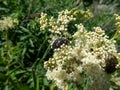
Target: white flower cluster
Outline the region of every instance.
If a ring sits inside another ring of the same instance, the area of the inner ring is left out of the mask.
[[[57,38],[62,38],[60,37],[64,38],[62,37],[66,38],[70,38],[71,36],[70,32],[69,34],[68,31],[68,25],[71,21],[75,21],[76,19],[76,17],[80,19],[82,19],[84,16],[84,18],[88,18],[88,19],[93,16],[91,12],[89,10],[87,11],[82,11],[75,8],[76,9],[68,10],[64,10],[58,13],[58,15],[57,20],[52,17],[48,18],[47,14],[43,13],[41,13],[40,22],[40,30],[46,30],[46,29],[51,32],[50,39],[51,37],[50,43],[52,44],[55,40]]]
[[[116,53],[115,42],[114,40],[109,40],[107,35],[105,35],[105,32],[99,27],[94,27],[94,31],[90,32],[87,32],[87,29],[86,31],[82,24],[78,25],[76,25],[79,31],[76,32],[73,36],[75,39],[75,44],[76,42],[75,46],[76,45],[73,52],[74,55],[79,56],[78,58],[80,58],[88,55],[88,52],[93,55],[97,57],[95,58],[100,58],[104,59],[103,58],[106,53],[112,53],[112,54]]]
[[[118,54],[115,46],[115,42],[116,43],[114,39],[110,39],[100,27],[96,27],[92,28],[95,30],[91,31],[87,31],[83,25],[81,24],[75,24],[76,28],[77,28],[77,32],[75,32],[72,36],[71,34],[72,39],[68,45],[63,44],[62,46],[60,43],[60,41],[56,43],[58,43],[61,45],[60,48],[58,48],[54,49],[54,53],[52,58],[51,58],[47,61],[44,64],[45,69],[47,69],[47,71],[46,75],[49,80],[51,80],[55,81],[57,86],[63,90],[66,90],[67,85],[70,83],[72,83],[75,88],[79,85],[84,85],[86,82],[86,80],[90,80],[89,87],[84,87],[85,90],[109,90],[110,86],[110,82],[109,82],[111,74],[107,74],[113,72],[116,70],[116,66],[118,57],[117,58]],[[57,21],[53,23],[53,17],[49,20],[52,22],[48,23],[52,25],[50,31],[55,33],[53,34],[59,37],[58,34],[63,34],[62,36],[64,37],[64,34],[66,32],[68,23],[72,20],[76,20],[73,17],[75,13],[75,11],[72,15],[69,11],[66,10],[59,13],[58,19]],[[61,33],[56,33],[56,31],[60,32]],[[110,54],[111,56],[110,58],[109,56]],[[107,55],[108,57],[106,58]]]
[[[41,27],[40,25],[40,30],[45,30],[48,26],[49,22],[48,24],[47,14],[43,13],[41,13],[40,23]]]
[[[73,36],[74,39],[75,37],[75,46],[72,51],[71,54],[83,63],[81,64],[82,68],[84,68],[85,72],[86,70],[87,75],[91,76],[93,79],[92,86],[87,89],[88,90],[108,90],[109,88],[109,79],[110,79],[106,72],[105,71],[103,67],[104,67],[106,63],[105,62],[105,58],[106,54],[108,55],[110,53],[114,55],[114,54],[118,54],[117,53],[115,46],[115,41],[113,40],[109,40],[107,35],[105,35],[105,32],[99,27],[94,27],[94,31],[91,31],[87,32],[82,24],[78,25],[76,25],[78,29],[78,30]]]
[[[88,76],[92,77],[92,81],[91,86],[88,90],[108,90],[109,86],[109,78],[105,71],[104,71],[103,67],[105,64],[105,60],[104,58],[105,54],[111,53],[112,54],[116,53],[115,42],[108,39],[108,36],[106,36],[104,31],[99,27],[94,28],[95,30],[91,32],[87,32],[82,24],[78,25],[75,26],[79,29],[78,30],[73,36],[74,40],[74,46],[62,46],[62,48],[56,49],[54,53],[53,58],[51,58],[46,62],[45,63],[45,68],[48,69],[46,75],[48,78],[48,79],[56,81],[57,86],[58,86],[64,90],[67,84],[67,83],[72,82],[82,84],[85,80],[85,78],[82,78],[81,75],[84,71]]]
[[[53,80],[56,81],[56,85],[60,88],[62,88],[64,90],[66,87],[69,81],[70,82],[80,82],[78,83],[82,82],[81,83],[85,81],[82,80],[82,76],[81,78],[80,75],[82,72],[82,66],[80,66],[80,64],[81,62],[72,57],[71,52],[68,50],[72,50],[72,48],[66,45],[62,45],[60,49],[56,49],[54,54],[52,59],[51,57],[48,62],[47,60],[44,64],[44,67],[48,70],[46,74],[46,75],[49,80]]]
[[[120,16],[117,14],[115,14],[116,20],[117,21],[116,24],[120,30]]]
[[[115,16],[116,22],[115,26],[116,24],[116,30],[117,30],[114,35],[112,39],[115,39],[120,38],[120,16],[118,14],[114,14]]]
[[[0,30],[7,30],[13,28],[17,25],[18,25],[18,20],[16,19],[11,18],[13,17],[3,17],[3,20],[0,20]]]
[[[57,21],[53,19],[55,18],[51,17],[50,19],[47,18],[47,14],[43,13],[41,13],[40,24],[41,25],[40,28],[42,30],[46,30],[44,29],[49,27],[49,31],[56,34],[63,34],[63,32],[67,30],[67,26],[70,21],[74,20],[76,19],[72,16],[74,15],[71,15],[71,12],[67,10],[63,11],[59,12],[59,13]]]

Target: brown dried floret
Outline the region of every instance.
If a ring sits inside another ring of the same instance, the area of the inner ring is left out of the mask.
[[[118,64],[118,60],[117,59],[114,55],[110,54],[109,54],[105,56],[105,68],[104,66],[105,72],[107,72],[109,74],[115,72],[116,70],[116,65]]]

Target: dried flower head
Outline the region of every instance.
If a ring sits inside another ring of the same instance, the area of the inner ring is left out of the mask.
[[[108,55],[105,55],[105,65],[104,70],[105,68],[105,72],[109,73],[113,73],[116,69],[116,65],[118,64],[118,60],[117,59],[114,55],[110,54],[106,54]]]

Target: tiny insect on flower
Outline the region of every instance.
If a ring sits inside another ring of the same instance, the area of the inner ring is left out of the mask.
[[[59,38],[61,39],[56,39],[53,44],[52,47],[53,49],[60,48],[60,46],[64,44],[67,45],[68,45],[69,41],[66,39]]]

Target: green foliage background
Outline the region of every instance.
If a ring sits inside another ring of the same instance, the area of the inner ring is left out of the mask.
[[[46,71],[43,67],[43,65],[44,61],[48,60],[48,58],[52,56],[53,52],[48,42],[49,38],[49,32],[45,31],[44,32],[40,32],[38,20],[42,11],[46,13],[50,16],[54,16],[55,17],[57,16],[59,11],[66,9],[71,10],[69,9],[75,8],[79,8],[82,10],[90,9],[92,12],[91,5],[94,3],[89,1],[91,0],[0,0],[0,19],[2,19],[2,17],[10,16],[19,20],[19,25],[17,26],[13,29],[8,30],[7,32],[5,31],[0,30],[0,90],[59,90],[54,84],[53,82],[47,80],[45,76]],[[88,30],[90,30],[95,26],[101,26],[106,32],[109,36],[112,36],[115,30],[114,19],[113,14],[112,14],[108,12],[104,12],[100,14],[95,16],[90,20],[86,20],[82,22]],[[89,6],[85,6],[83,2],[85,2],[89,3]],[[115,4],[117,3],[119,6],[119,2],[116,1],[118,0],[115,0],[114,3]],[[107,4],[106,3],[111,0],[107,0],[107,1],[103,3]],[[69,90],[73,90],[71,86]],[[120,41],[118,38],[118,44],[120,44],[119,41]],[[117,10],[117,13],[119,13],[119,10]],[[6,33],[8,37],[6,39]],[[82,85],[80,88],[82,89]]]

